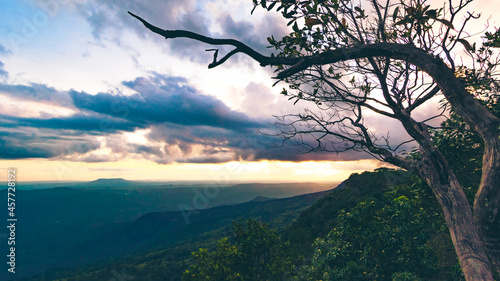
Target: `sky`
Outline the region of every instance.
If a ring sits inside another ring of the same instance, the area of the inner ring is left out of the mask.
[[[7,168],[17,168],[19,181],[82,181],[116,177],[139,180],[279,181],[338,181],[347,178],[351,173],[374,169],[385,165],[361,153],[303,153],[302,148],[290,146],[279,147],[280,139],[261,133],[273,130],[274,116],[300,112],[311,105],[301,103],[295,104],[279,94],[285,85],[279,84],[273,88],[273,68],[263,68],[244,55],[238,55],[213,70],[206,67],[212,60],[212,53],[206,52],[211,46],[185,39],[165,40],[149,31],[126,12],[131,11],[160,27],[168,29],[184,29],[219,38],[236,38],[265,54],[271,54],[266,38],[272,34],[276,39],[288,33],[286,22],[279,14],[258,9],[250,16],[253,6],[251,0],[145,0],[31,0],[12,1],[0,0],[0,148],[0,172],[7,177]],[[496,21],[487,14],[500,6],[489,1],[478,1],[470,8],[483,13],[483,26],[487,19],[494,25]],[[385,132],[398,126],[375,116],[372,123],[375,130]],[[396,130],[392,135],[396,139],[405,137]]]

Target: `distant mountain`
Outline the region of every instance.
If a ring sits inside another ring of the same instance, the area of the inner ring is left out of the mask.
[[[136,187],[141,185],[144,186],[144,183],[126,180],[122,178],[101,178],[81,185],[82,187],[91,188],[107,188],[122,189],[126,189],[132,187]]]
[[[101,178],[87,183],[90,185],[108,185],[106,186],[117,184],[127,184],[132,182],[133,181],[129,181],[122,178]]]
[[[275,198],[264,197],[262,196],[258,196],[253,199],[248,202],[260,202],[265,201],[274,200]]]
[[[22,181],[18,181],[17,183],[16,181],[16,190],[37,190],[53,188],[68,187],[75,187],[81,184],[82,184],[82,182],[70,181],[30,181],[26,182]],[[7,182],[0,182],[0,190],[7,190]]]

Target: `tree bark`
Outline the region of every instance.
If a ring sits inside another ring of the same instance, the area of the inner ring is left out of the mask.
[[[493,138],[485,144],[485,150],[483,159],[482,176],[480,187],[475,197],[474,206],[474,217],[479,229],[479,232],[493,267],[500,275],[500,211],[498,202],[500,202],[500,140]]]
[[[500,274],[500,215],[499,211],[500,207],[500,120],[496,117],[477,101],[463,86],[455,76],[452,70],[448,67],[440,60],[435,60],[433,67],[431,61],[422,65],[424,70],[433,77],[454,110],[476,131],[480,134],[484,142],[483,162],[481,183],[475,197],[474,204],[474,219],[478,232],[493,268]]]
[[[464,275],[467,281],[478,280],[482,280],[493,281],[491,266],[485,249],[479,235],[477,227],[475,223],[470,204],[458,180],[447,163],[445,158],[439,151],[435,150],[422,149],[422,159],[419,168],[419,174],[425,179],[435,195],[443,210],[450,234]]]

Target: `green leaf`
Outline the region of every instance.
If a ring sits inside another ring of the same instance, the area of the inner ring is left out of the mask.
[[[401,25],[405,24],[410,23],[414,20],[408,16],[405,16],[403,19],[395,23],[395,25]]]
[[[471,51],[472,47],[469,42],[464,39],[457,39],[456,41],[461,43],[465,48],[467,51]]]
[[[268,8],[267,7],[268,11],[272,10],[276,4],[278,2],[273,2]]]
[[[395,22],[397,18],[399,10],[399,7],[396,7],[393,14],[393,21]]]
[[[435,19],[435,20],[440,22],[448,27],[452,29],[454,29],[454,28],[453,24],[449,21],[444,19]]]
[[[437,9],[432,9],[434,10],[429,10],[424,13],[429,17],[429,18],[436,19],[438,12],[437,14]]]

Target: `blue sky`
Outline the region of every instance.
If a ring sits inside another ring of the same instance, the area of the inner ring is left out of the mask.
[[[165,40],[149,32],[126,12],[130,10],[157,25],[171,29],[186,29],[215,37],[236,38],[263,52],[268,52],[266,37],[272,34],[277,38],[288,33],[285,21],[277,13],[266,13],[259,8],[251,17],[252,1],[211,0],[164,1],[114,0],[102,1],[80,0],[0,1],[0,10],[0,168],[17,167],[21,172],[21,180],[91,180],[101,177],[122,177],[130,179],[178,180],[183,179],[213,180],[223,174],[231,180],[258,181],[334,181],[343,179],[353,172],[373,169],[381,165],[362,153],[331,154],[325,153],[300,154],[300,148],[288,146],[277,148],[273,145],[280,140],[256,132],[272,129],[273,115],[300,112],[306,105],[295,105],[278,94],[285,85],[272,86],[272,69],[262,67],[243,56],[235,57],[222,66],[207,70],[213,54],[203,51],[211,46],[187,40]],[[398,125],[374,120],[374,127],[379,130]],[[475,9],[481,9],[481,1],[477,1]],[[394,133],[396,139],[405,137]]]

